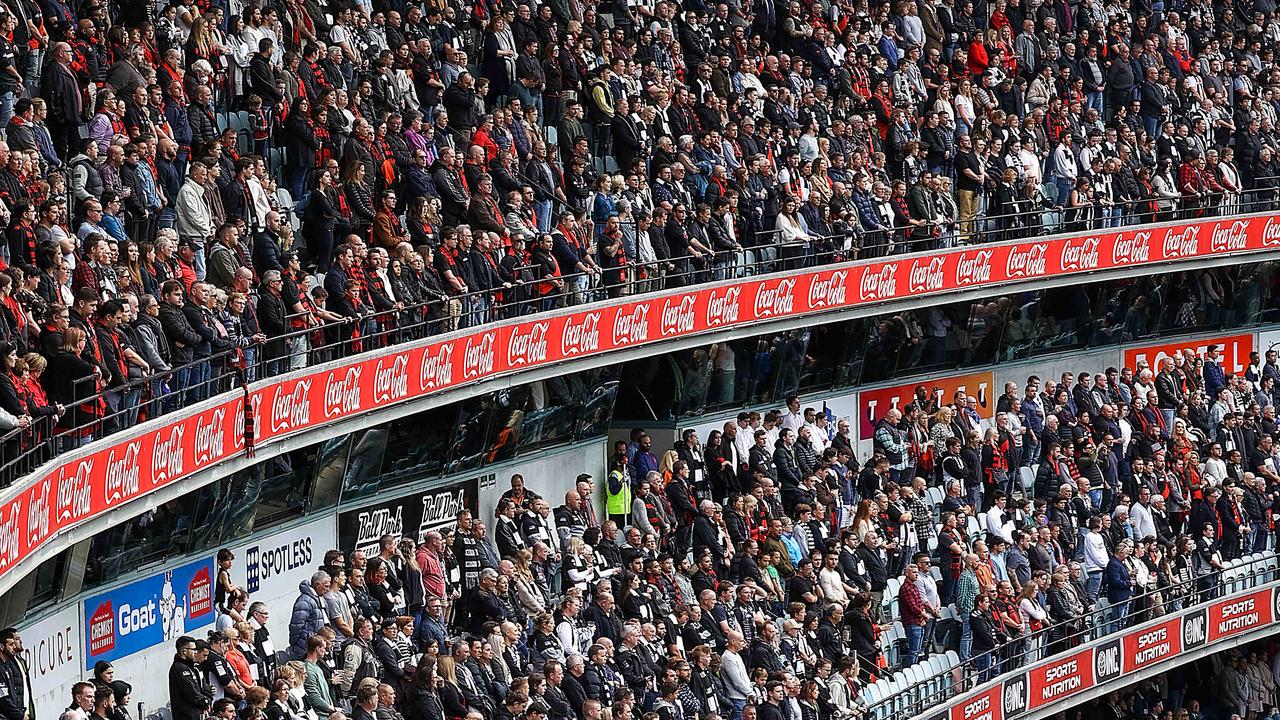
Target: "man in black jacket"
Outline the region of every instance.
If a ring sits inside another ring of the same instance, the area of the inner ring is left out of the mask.
[[[542,698],[547,703],[548,709],[547,713],[549,720],[569,720],[576,715],[564,687],[566,679],[566,671],[564,665],[558,660],[548,660],[543,667],[543,672],[546,676],[547,686]],[[576,684],[576,680],[572,681]]]
[[[288,355],[285,341],[280,338],[289,333],[288,311],[282,297],[283,280],[280,270],[266,270],[263,275],[256,312],[260,330],[268,339],[264,349],[264,358],[267,363],[266,375],[270,376],[281,373],[285,366],[280,360]]]
[[[857,556],[866,571],[866,577],[870,584],[872,601],[869,612],[874,620],[879,620],[882,603],[883,594],[887,586],[888,574],[888,558],[887,553],[881,544],[881,540],[876,532],[869,532],[864,536],[863,543],[858,547]]]
[[[248,79],[248,91],[261,97],[265,106],[273,106],[279,103],[283,97],[276,88],[276,79],[272,61],[274,50],[274,40],[270,38],[262,38],[259,42],[258,51],[250,61]]]
[[[975,663],[975,667],[980,673],[976,680],[979,684],[991,678],[993,665],[992,651],[996,645],[995,627],[990,605],[990,598],[984,594],[979,594],[975,601],[975,609],[970,617],[970,629],[972,638],[970,651]]]
[[[202,720],[210,708],[212,701],[212,693],[203,680],[203,674],[197,669],[194,657],[196,650],[196,640],[189,636],[181,636],[175,643],[176,655],[168,674],[170,705],[174,720]]]
[[[60,157],[69,157],[68,152],[79,140],[78,128],[83,124],[82,94],[75,73],[71,68],[72,48],[68,43],[55,43],[51,50],[53,61],[46,64],[40,83],[41,97],[47,102],[48,110],[47,122],[55,150]]]
[[[159,320],[171,350],[172,365],[177,368],[174,385],[174,391],[166,399],[166,410],[171,411],[177,407],[181,399],[181,391],[191,387],[199,380],[191,365],[194,359],[194,350],[202,341],[201,335],[192,327],[183,310],[184,292],[180,282],[176,280],[165,281],[161,287],[162,303],[159,312]]]
[[[561,673],[561,686],[562,694],[568,702],[574,713],[571,717],[580,717],[584,704],[588,699],[583,679],[585,668],[585,659],[580,655],[570,655],[566,662],[566,670]]]
[[[785,716],[780,706],[785,700],[785,692],[783,682],[774,680],[767,683],[767,701],[757,706],[757,714],[758,720],[784,720]]]
[[[582,616],[584,620],[595,623],[596,633],[595,638],[607,638],[616,645],[620,643],[623,629],[623,617],[616,607],[614,597],[608,593],[600,593],[595,596],[595,602],[584,610]]]
[[[5,720],[32,720],[34,713],[27,691],[30,685],[28,676],[19,658],[21,654],[21,643],[16,629],[8,628],[0,631],[0,716]]]
[[[396,618],[389,618],[382,621],[380,634],[372,640],[372,649],[382,669],[381,681],[388,684],[394,685],[404,680],[406,675],[396,644],[396,639],[399,634]]]
[[[715,522],[714,515],[720,509],[712,500],[703,500],[700,504],[700,511],[693,524],[692,544],[695,557],[700,557],[704,550],[712,551],[712,557],[717,559],[717,574],[723,574],[723,567],[722,562],[724,545],[720,542],[719,527]]]
[[[203,400],[209,397],[212,369],[209,359],[212,355],[231,346],[227,341],[219,338],[214,329],[214,322],[212,314],[208,307],[209,284],[198,281],[192,283],[186,302],[182,308],[182,313],[190,326],[201,339],[193,348],[193,360],[197,363],[192,367],[191,394],[196,401]]]

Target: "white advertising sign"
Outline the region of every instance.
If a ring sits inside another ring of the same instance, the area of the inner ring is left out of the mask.
[[[271,610],[271,617],[267,626],[278,648],[287,647],[289,612],[301,581],[308,579],[319,567],[327,550],[337,547],[334,517],[330,516],[306,523],[258,540],[251,541],[232,548],[235,556],[231,571],[233,581],[249,593],[250,602],[259,601],[266,602]]]
[[[28,664],[37,717],[54,718],[70,703],[70,686],[82,678],[82,662],[81,618],[78,604],[72,604],[33,624],[20,627],[19,631],[23,641],[25,658]]]

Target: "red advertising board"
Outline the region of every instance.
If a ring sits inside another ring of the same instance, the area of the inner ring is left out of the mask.
[[[1221,365],[1226,373],[1241,373],[1247,368],[1254,338],[1252,334],[1239,334],[1226,336],[1205,338],[1187,342],[1158,344],[1144,347],[1129,348],[1124,351],[1124,367],[1136,368],[1138,361],[1143,359],[1157,373],[1160,363],[1167,357],[1171,357],[1188,349],[1205,358],[1209,345],[1217,345],[1221,354]]]
[[[968,698],[963,702],[952,706],[950,710],[950,720],[1003,720],[1003,707],[1001,693],[1001,686],[998,684],[988,689]]]
[[[1088,689],[1094,685],[1093,668],[1093,649],[1089,648],[1038,666],[1028,672],[1029,695],[1028,710],[1034,710]]]
[[[244,434],[241,416],[242,396],[178,419],[155,430],[128,440],[100,442],[96,451],[67,461],[36,477],[28,478],[26,484],[0,507],[0,574],[4,574],[53,536],[70,527],[218,463],[243,449]]]
[[[994,372],[984,371],[933,379],[926,383],[915,382],[901,385],[860,391],[858,397],[860,422],[859,438],[871,440],[875,425],[889,409],[900,408],[914,400],[916,387],[923,384],[933,397],[943,404],[951,403],[956,391],[963,391],[969,395],[976,395],[979,400],[978,413],[984,419],[994,418]]]
[[[1258,627],[1271,624],[1274,620],[1274,607],[1271,601],[1273,591],[1266,589],[1217,601],[1208,608],[1208,624],[1207,639],[1210,644],[1223,638],[1249,631]]]
[[[551,366],[569,358],[595,356],[662,340],[700,335],[784,316],[806,315],[925,295],[1118,268],[1134,268],[1212,255],[1256,252],[1280,247],[1280,219],[1253,217],[1024,241],[1010,244],[955,249],[933,255],[870,260],[782,277],[753,278],[731,284],[714,284],[635,300],[625,299],[548,317],[511,321],[357,359],[335,369],[315,370],[301,377],[261,382],[250,393],[258,444],[364,413],[374,408],[424,397],[455,387],[530,368]],[[51,537],[110,509],[205,468],[243,449],[243,434],[238,429],[240,396],[206,411],[170,416],[165,425],[132,440],[109,441],[86,455],[72,454],[8,489],[0,506],[0,577],[7,573]]]
[[[1182,651],[1181,616],[1164,621],[1152,627],[1126,634],[1122,639],[1123,655],[1123,672],[1133,672],[1176,655]]]
[[[1104,687],[1112,681],[1146,668],[1152,668],[1237,635],[1268,628],[1277,622],[1276,604],[1280,602],[1280,588],[1271,584],[1264,588],[1250,591],[1189,609],[1176,616],[1163,618],[1129,630],[1123,634],[1103,637],[1085,648],[1041,662],[1024,674],[1019,667],[991,687],[963,696],[948,708],[948,720],[998,720],[1019,715],[1023,709],[1021,703],[1024,691],[1029,695],[1025,710],[1032,711],[1096,687]]]

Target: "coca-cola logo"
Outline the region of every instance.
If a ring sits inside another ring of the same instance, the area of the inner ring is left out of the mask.
[[[194,461],[197,466],[201,466],[216,460],[223,455],[225,446],[225,430],[226,408],[218,408],[211,412],[207,424],[202,416],[198,417],[194,442]]]
[[[1065,241],[1061,255],[1061,270],[1066,271],[1089,271],[1099,268],[1099,255],[1100,239],[1096,237],[1085,237],[1083,238],[1071,238]]]
[[[152,469],[151,473],[153,485],[158,485],[168,481],[176,479],[182,475],[184,470],[183,443],[186,427],[185,423],[180,423],[167,429],[157,430],[153,438]]]
[[[1215,223],[1211,233],[1210,244],[1210,253],[1216,253],[1237,251],[1247,249],[1247,236],[1248,222],[1243,220],[1225,221]]]
[[[973,253],[962,252],[957,265],[956,278],[957,285],[964,286],[990,282],[991,276],[991,268],[994,250],[980,250]]]
[[[665,299],[660,318],[660,333],[662,337],[685,334],[693,331],[696,320],[696,296],[688,294],[673,298]]]
[[[1138,264],[1148,262],[1151,242],[1151,231],[1136,231],[1131,238],[1122,233],[1116,237],[1113,246],[1113,264],[1118,265]]]
[[[372,396],[372,400],[376,404],[394,402],[405,398],[409,395],[408,386],[409,353],[399,353],[389,360],[381,357],[376,364]]]
[[[11,502],[0,515],[0,568],[8,568],[19,559],[20,553],[22,504],[22,499],[18,498]]]
[[[1272,247],[1280,245],[1280,222],[1277,222],[1275,217],[1269,216],[1266,220],[1262,233],[1261,240],[1262,245],[1266,247]]]
[[[287,393],[283,387],[279,387],[272,401],[270,420],[270,427],[273,434],[304,428],[310,424],[310,408],[309,395],[312,382],[311,378],[297,380],[292,391]]]
[[[453,342],[447,342],[440,345],[433,354],[429,348],[424,354],[420,371],[420,388],[423,392],[445,388],[452,384],[453,360],[452,361]]]
[[[776,285],[768,283],[762,283],[757,286],[754,305],[755,318],[760,319],[788,315],[793,312],[796,281],[793,277],[776,282]]]
[[[35,547],[49,537],[52,511],[50,500],[52,494],[51,479],[47,478],[30,489],[26,526],[28,547]]]
[[[931,258],[920,258],[913,260],[908,279],[909,293],[917,293],[941,290],[945,284],[945,257],[933,257]]]
[[[1164,259],[1192,257],[1198,254],[1198,237],[1199,225],[1189,225],[1181,229],[1173,228],[1166,230],[1162,246]]]
[[[463,380],[475,379],[493,372],[495,356],[496,335],[495,331],[488,331],[477,336],[473,335],[467,338],[463,359]]]
[[[547,337],[549,329],[549,323],[544,321],[529,324],[527,330],[523,330],[520,326],[513,328],[508,342],[507,359],[509,367],[519,367],[532,365],[546,361],[547,357]]]
[[[92,510],[92,491],[91,478],[94,462],[92,457],[77,462],[73,473],[67,474],[67,465],[60,468],[57,482],[56,515],[59,525],[80,520],[88,516]]]
[[[628,310],[624,307],[617,310],[614,318],[612,334],[612,340],[615,347],[632,345],[647,342],[649,329],[648,317],[650,306],[649,302],[637,303]]]
[[[864,301],[891,299],[896,296],[897,263],[886,263],[878,267],[870,265],[864,269],[859,285],[859,298]]]
[[[562,356],[569,357],[594,353],[600,349],[600,323],[601,315],[599,311],[583,313],[579,316],[571,316],[566,319],[561,335]]]
[[[706,318],[708,327],[717,327],[734,324],[738,321],[741,286],[734,286],[723,289],[723,295],[718,291],[713,290],[708,301]]]
[[[1011,248],[1006,263],[1006,276],[1011,279],[1036,277],[1044,275],[1046,271],[1046,262],[1048,247],[1046,243],[1035,243],[1025,246],[1019,245]]]
[[[345,372],[337,371],[328,373],[323,398],[323,411],[325,420],[346,415],[359,411],[361,406],[360,395],[360,379],[362,372],[362,367],[358,365],[346,368]]]
[[[142,444],[141,440],[133,440],[125,444],[124,448],[112,447],[108,454],[105,476],[105,490],[107,504],[109,505],[128,500],[139,493],[139,462]]]
[[[848,275],[848,270],[833,271],[829,276],[815,275],[810,284],[807,298],[809,309],[813,310],[843,306],[846,302]]]

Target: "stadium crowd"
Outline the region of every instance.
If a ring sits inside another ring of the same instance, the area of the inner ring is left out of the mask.
[[[1276,445],[1280,354],[1270,349],[1238,375],[1224,370],[1216,345],[1203,358],[1189,351],[1147,366],[1011,383],[987,406],[961,391],[947,399],[921,385],[911,402],[877,419],[871,456],[860,463],[849,417],[833,421],[793,396],[778,411],[743,413],[704,439],[689,429],[665,452],[640,428],[613,445],[603,482],[582,474],[556,508],[513,475],[488,524],[463,509],[454,526],[413,537],[383,536],[366,548],[330,549],[289,608],[254,601],[238,583],[233,552],[218,552],[217,622],[206,638],[181,637],[169,678],[172,714],[177,720],[346,717],[421,720],[779,719],[858,718],[867,710],[867,683],[938,654],[957,653],[973,682],[1218,595],[1224,573],[1241,559],[1272,547],[1280,505],[1280,449]],[[271,613],[290,612],[288,638],[272,638],[264,626]]]
[[[1280,22],[1271,0],[1220,6],[1205,0],[1135,0],[1131,3],[956,0],[677,3],[670,0],[446,3],[176,0],[170,4],[7,0],[0,8],[0,223],[0,427],[15,454],[60,428],[64,448],[226,388],[237,371],[250,379],[376,345],[586,300],[778,268],[1005,238],[1014,235],[1270,208],[1275,198],[1278,93],[1274,49]]]

